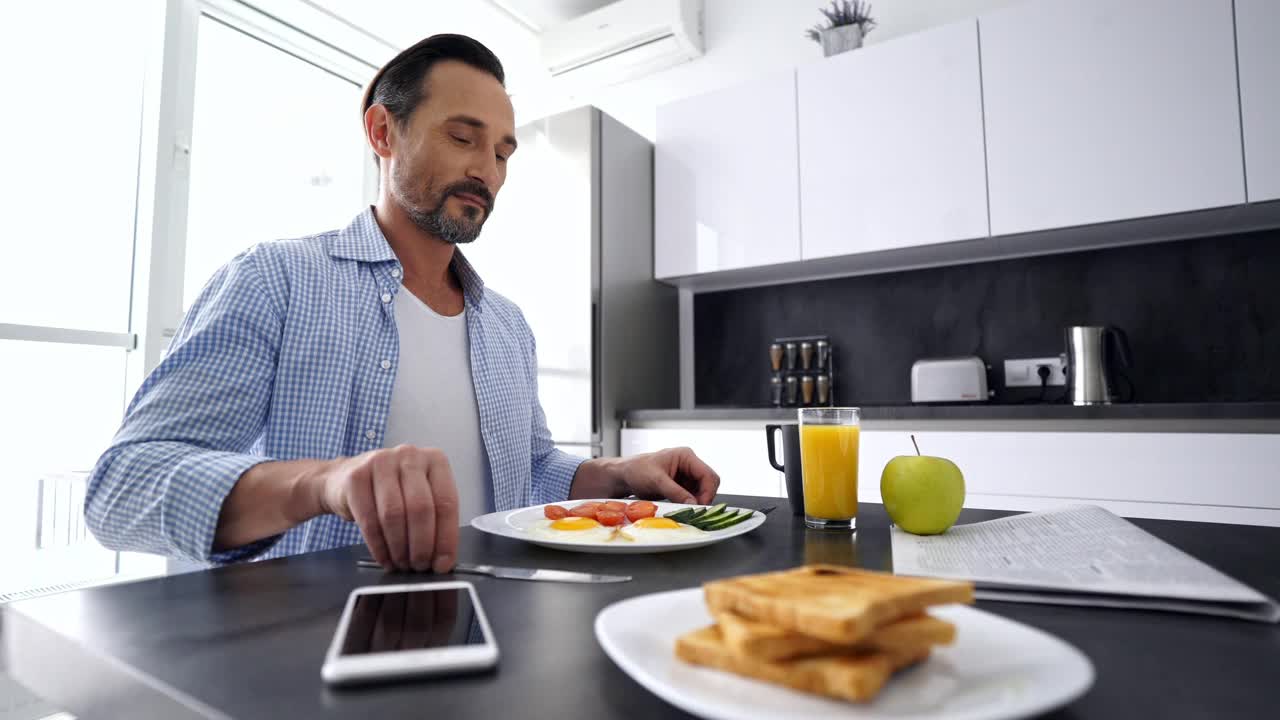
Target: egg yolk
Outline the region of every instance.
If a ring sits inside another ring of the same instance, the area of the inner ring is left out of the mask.
[[[600,526],[598,522],[591,518],[573,516],[560,519],[551,523],[550,527],[557,530],[574,531],[588,530]]]
[[[637,520],[632,526],[639,528],[664,529],[679,529],[679,523],[668,518],[650,517]]]

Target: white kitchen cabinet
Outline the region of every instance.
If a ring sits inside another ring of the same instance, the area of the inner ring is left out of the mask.
[[[1135,218],[1245,203],[1244,179],[1231,0],[1084,0],[1080,2],[1032,0],[979,17],[992,235],[999,235]],[[1275,30],[1275,23],[1258,29],[1261,34]],[[1257,5],[1272,5],[1271,0],[1257,0]]]
[[[800,260],[795,74],[792,69],[762,77],[750,83],[674,102],[658,108],[655,150],[655,278],[667,278]]]
[[[977,23],[971,19],[844,54],[798,69],[798,84],[802,249],[804,259],[841,255],[988,236],[988,222]]]
[[[958,422],[955,430],[898,430],[876,429],[870,421],[862,427],[859,460],[859,500],[880,503],[879,480],[884,466],[893,456],[913,454],[912,433],[924,454],[951,458],[965,474],[967,507],[1038,511],[1078,503],[1096,504],[1126,516],[1280,526],[1280,484],[1275,483],[1274,458],[1280,456],[1280,434],[1247,434],[1151,432],[1043,432],[965,431]],[[742,421],[727,429],[705,420],[680,427],[623,428],[621,443],[623,456],[686,444],[721,475],[721,493],[785,497],[785,481],[767,462],[763,420],[756,427]]]
[[[1240,91],[1248,196],[1250,202],[1280,199],[1280,44],[1275,36],[1280,29],[1280,3],[1275,0],[1235,0],[1239,69]]]

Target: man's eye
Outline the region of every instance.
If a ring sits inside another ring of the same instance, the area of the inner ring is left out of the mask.
[[[497,161],[502,162],[506,162],[508,158],[507,157],[500,154],[495,154]]]
[[[464,145],[468,145],[472,142],[468,139],[460,136],[455,135],[451,135],[452,139]]]

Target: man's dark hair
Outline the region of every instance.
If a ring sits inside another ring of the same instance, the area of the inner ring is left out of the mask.
[[[383,104],[399,124],[403,125],[425,98],[426,90],[425,78],[433,65],[443,60],[455,60],[491,74],[505,87],[505,74],[501,63],[495,54],[476,39],[456,34],[437,34],[424,39],[402,51],[376,73],[365,92],[361,110],[362,116],[374,104]]]

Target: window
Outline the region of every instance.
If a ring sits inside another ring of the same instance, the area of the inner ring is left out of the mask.
[[[117,558],[89,539],[65,532],[55,543],[49,526],[42,542],[39,530],[42,512],[54,510],[54,480],[89,469],[120,423],[125,399],[126,353],[133,343],[129,323],[146,48],[161,6],[154,3],[102,3],[72,2],[77,21],[69,24],[65,3],[20,3],[7,8],[0,29],[0,71],[6,96],[5,131],[0,134],[0,193],[6,209],[0,286],[0,443],[3,447],[0,497],[0,594],[28,589],[34,585],[107,577],[115,574]],[[64,490],[81,484],[62,482]],[[68,490],[60,496],[65,508]]]
[[[187,310],[214,271],[248,246],[266,240],[297,237],[346,226],[365,203],[364,178],[365,149],[360,122],[360,86],[204,14],[199,21],[183,305]]]
[[[7,7],[0,32],[6,130],[0,134],[0,192],[5,207],[4,276],[0,286],[0,322],[115,332],[127,331],[135,214],[147,14],[156,7],[148,3],[113,4],[75,3],[81,22],[66,23],[63,3],[20,3]]]
[[[6,216],[0,251],[0,599],[125,576],[164,573],[165,559],[102,549],[83,528],[84,476],[112,438],[132,392],[158,361],[173,327],[214,269],[254,242],[343,227],[372,196],[365,191],[370,163],[363,149],[358,106],[362,85],[394,50],[302,0],[151,0],[110,4],[91,0],[61,0],[7,5],[0,26],[0,85],[7,96],[0,137],[0,192]],[[283,20],[285,16],[309,26],[305,32]]]

